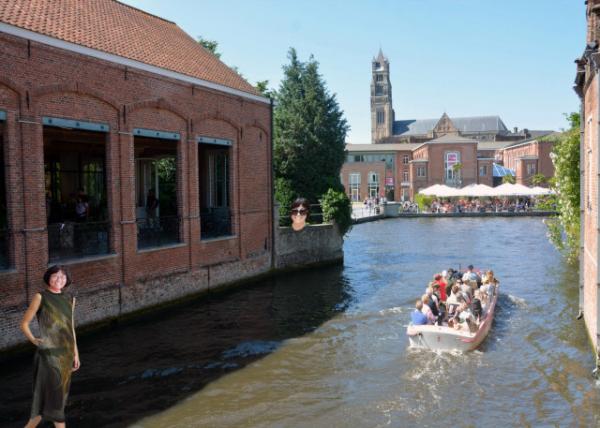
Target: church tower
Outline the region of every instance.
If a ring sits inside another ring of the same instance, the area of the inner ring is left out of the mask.
[[[390,80],[389,67],[389,62],[380,49],[377,57],[372,60],[371,104],[372,143],[376,143],[379,140],[393,136],[394,112],[392,106],[392,88]]]

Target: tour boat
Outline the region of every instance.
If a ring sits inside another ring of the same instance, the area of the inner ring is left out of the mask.
[[[495,308],[498,297],[498,284],[495,284],[494,291],[488,308],[480,322],[477,330],[473,333],[461,330],[457,330],[446,325],[441,326],[435,325],[414,325],[410,324],[407,328],[407,333],[409,337],[410,346],[414,348],[423,348],[442,351],[454,351],[465,352],[475,350],[483,341],[486,337],[491,327],[493,321]]]

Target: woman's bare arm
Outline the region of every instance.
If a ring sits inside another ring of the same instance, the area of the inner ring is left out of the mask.
[[[72,331],[74,343],[74,354],[73,371],[74,371],[78,370],[80,366],[80,362],[78,349],[74,324],[75,303],[76,301],[75,297],[73,297],[72,310]]]
[[[25,313],[21,323],[21,329],[28,340],[36,346],[38,346],[42,343],[42,339],[35,338],[30,329],[29,325],[41,305],[42,297],[40,293],[36,293],[33,298],[26,312]]]

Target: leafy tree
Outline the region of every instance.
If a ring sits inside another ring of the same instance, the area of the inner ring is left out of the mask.
[[[259,93],[266,97],[273,98],[275,97],[275,92],[274,90],[269,88],[268,86],[269,82],[268,80],[264,80],[262,81],[257,81],[255,87]]]
[[[504,175],[502,179],[502,183],[506,183],[515,184],[516,182],[515,176],[508,174],[506,175]]]
[[[550,241],[566,256],[568,263],[577,263],[579,253],[580,225],[580,119],[579,113],[572,113],[566,116],[570,124],[570,129],[561,134],[554,146],[551,155],[555,170],[555,175],[551,183],[551,188],[556,191],[556,206],[559,215],[555,218],[546,220],[549,232]]]
[[[302,62],[298,59],[296,51],[292,48],[288,53],[289,63],[283,67],[284,78],[276,95],[277,106],[274,111],[274,152],[273,156],[275,175],[276,179],[276,195],[288,194],[278,187],[284,184],[291,186],[294,196],[302,196],[315,204],[330,188],[341,192],[343,188],[339,176],[345,157],[345,137],[349,128],[334,94],[329,93],[319,72],[317,61],[311,56],[308,62]],[[277,199],[281,205],[289,201]]]
[[[538,174],[534,174],[530,179],[531,184],[534,186],[539,186],[546,183],[547,182],[547,178],[542,174],[540,173],[536,173]]]
[[[213,40],[205,39],[201,36],[198,36],[197,39],[198,43],[199,43],[218,58],[220,59],[221,57],[221,53],[217,51],[218,46],[218,42]]]

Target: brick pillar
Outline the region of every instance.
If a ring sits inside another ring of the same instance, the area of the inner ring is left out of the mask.
[[[120,161],[120,139],[117,130],[112,130],[107,134],[106,163],[106,179],[108,210],[110,224],[109,239],[109,252],[117,254],[121,254],[122,241],[121,238],[121,227],[120,223],[121,217],[121,190]]]
[[[26,274],[26,287],[27,299],[38,291],[43,274],[47,268],[48,260],[47,224],[45,202],[44,156],[43,145],[43,128],[40,117],[22,117],[20,121],[23,166],[28,170],[23,179],[24,234]]]
[[[134,147],[134,138],[131,133],[123,132],[119,132],[120,164],[120,187],[119,192],[121,211],[120,226],[121,224],[122,272],[122,283],[124,286],[131,285],[135,282],[135,268],[137,252],[137,231],[135,205],[135,170]]]
[[[24,251],[23,247],[24,243],[24,236],[21,232],[24,228],[23,181],[23,175],[21,158],[22,154],[21,148],[20,129],[17,117],[17,113],[8,111],[6,125],[4,136],[4,158],[6,185],[7,190],[6,195],[6,203],[8,218],[8,241],[10,266],[19,272],[24,272],[26,267]]]
[[[189,241],[190,260],[191,268],[199,263],[198,256],[200,252],[200,227],[199,206],[198,153],[198,146],[195,140],[190,138],[187,142],[188,164],[188,169],[187,173],[188,181],[188,200],[187,204],[188,208],[187,215],[189,219]]]

